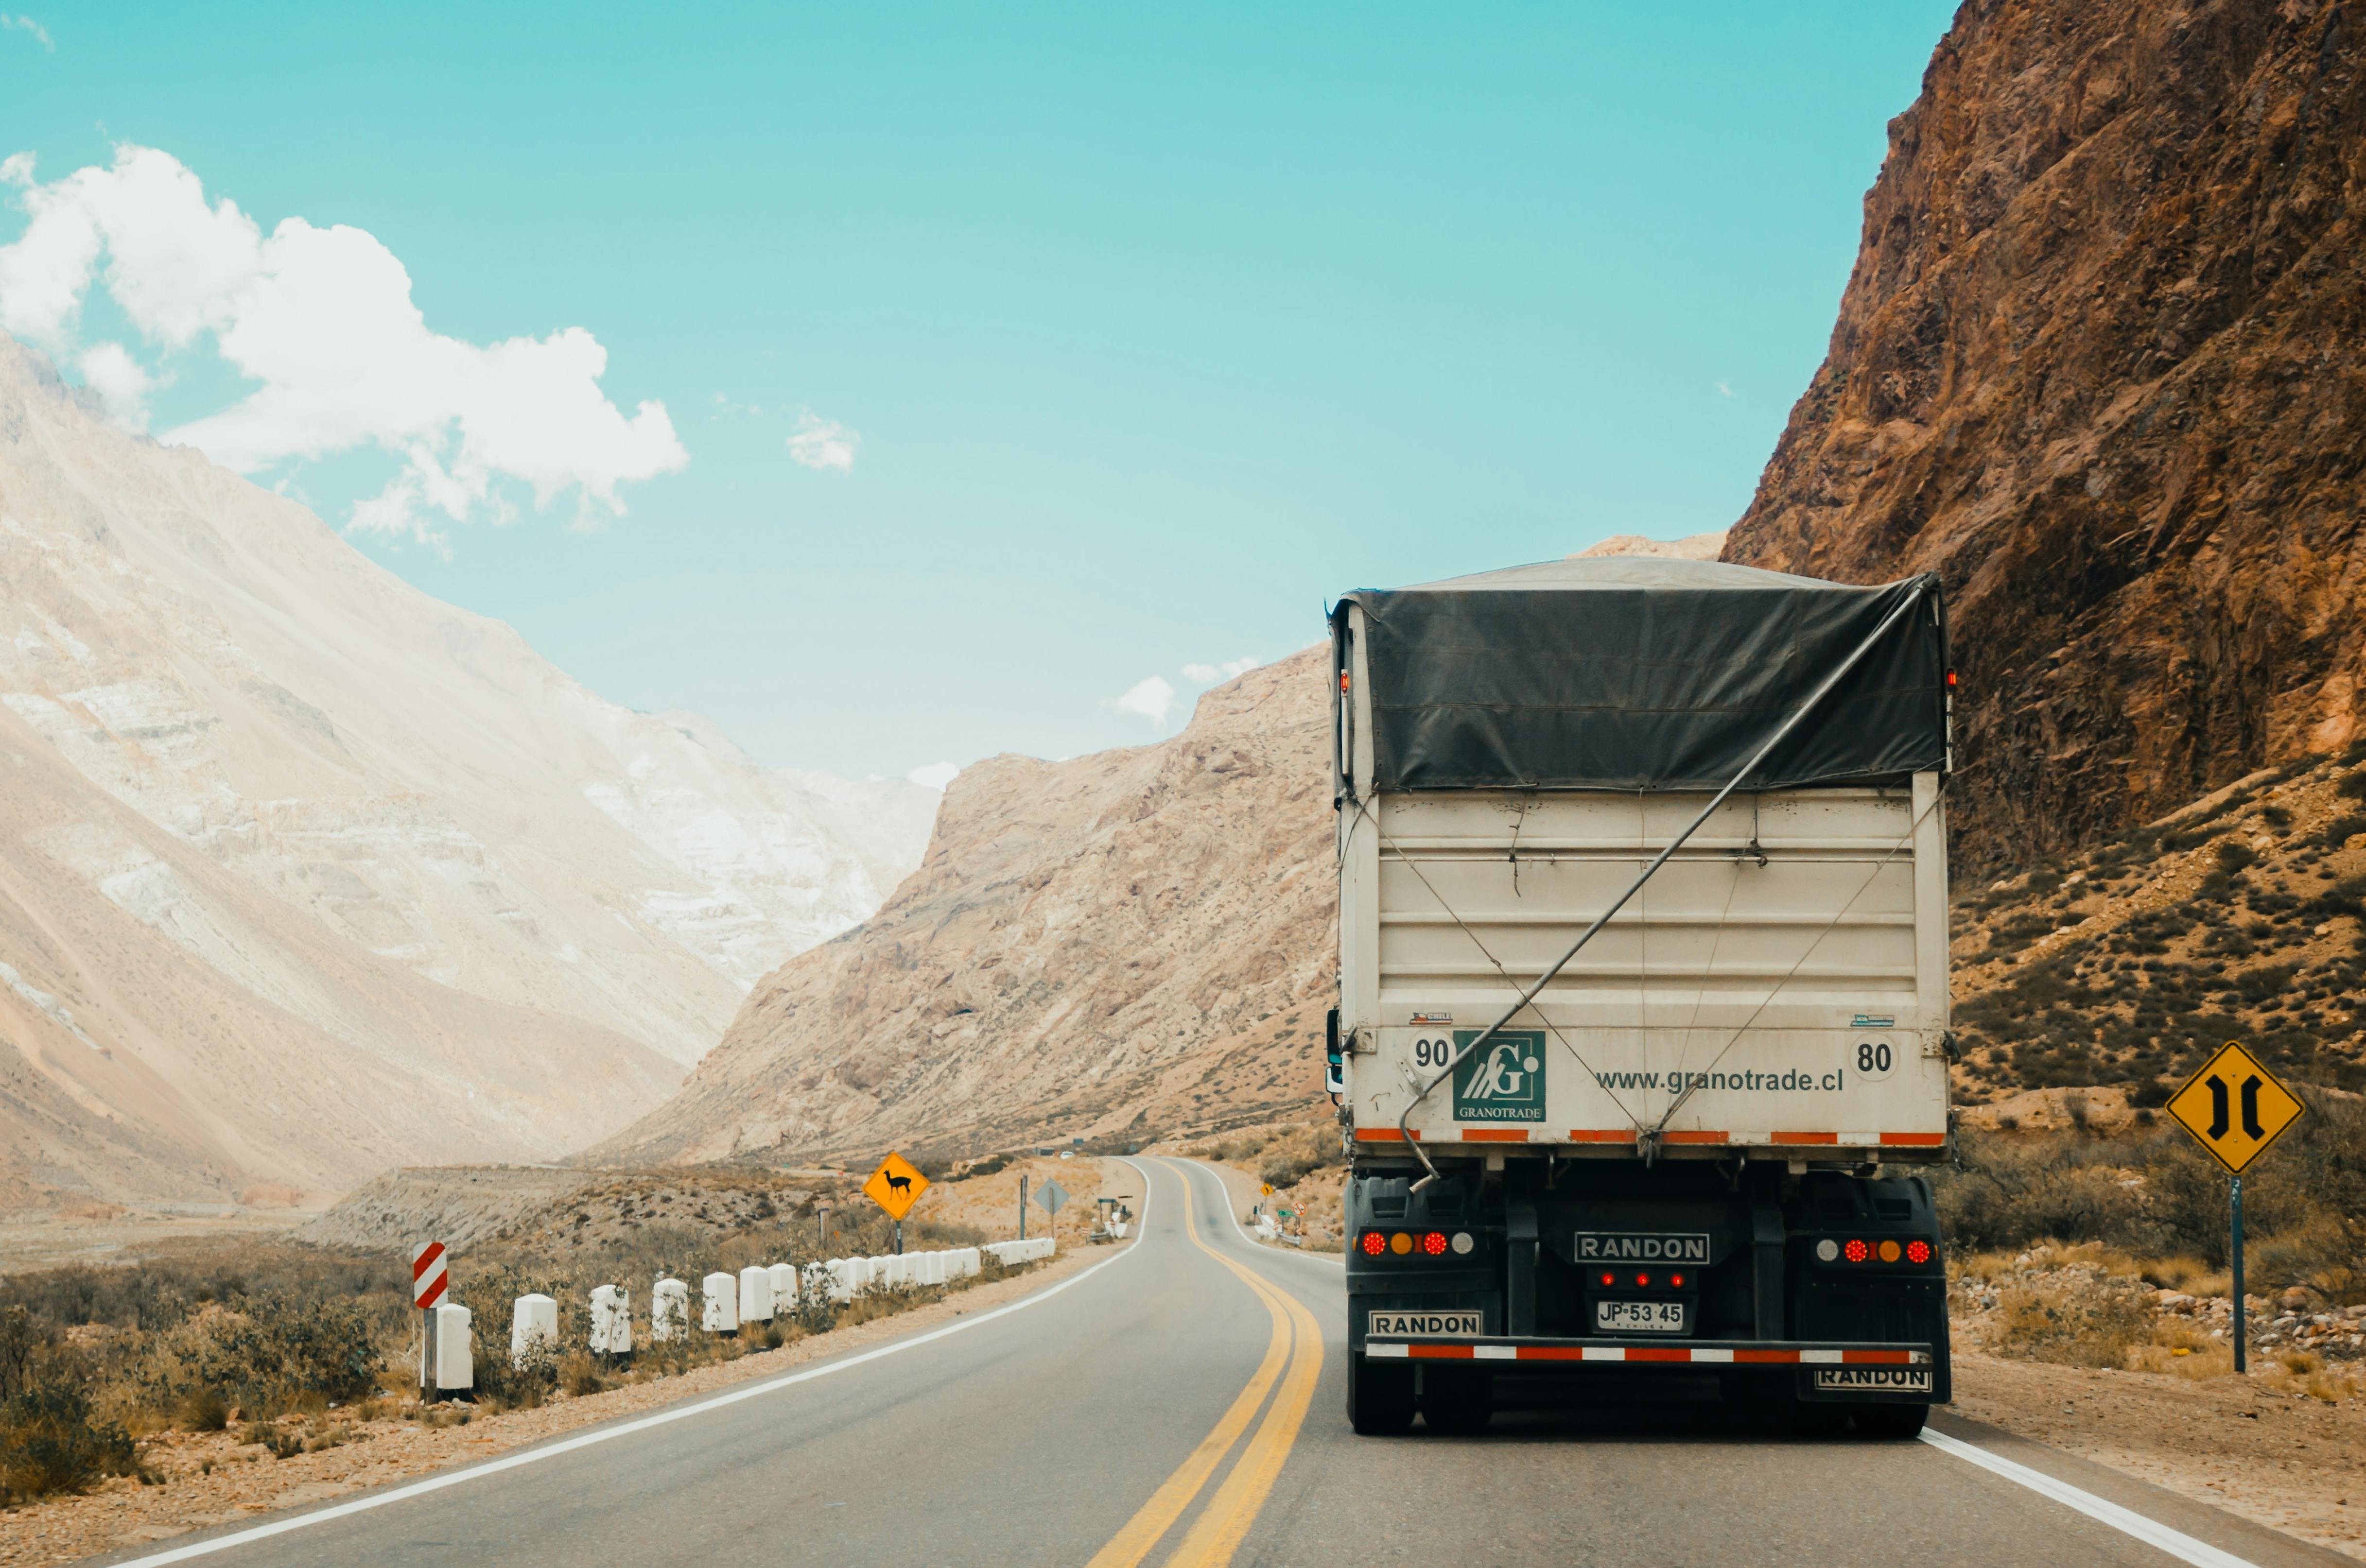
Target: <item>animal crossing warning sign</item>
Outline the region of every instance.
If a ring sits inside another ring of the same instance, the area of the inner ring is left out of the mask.
[[[2241,1173],[2305,1112],[2306,1106],[2237,1043],[2228,1042],[2170,1099],[2166,1109],[2232,1174]]]
[[[895,1220],[901,1222],[920,1195],[930,1184],[925,1176],[899,1155],[891,1151],[864,1184],[862,1191]]]

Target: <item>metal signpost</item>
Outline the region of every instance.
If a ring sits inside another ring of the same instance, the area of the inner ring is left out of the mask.
[[[1027,1210],[1029,1178],[1023,1171],[1019,1178],[1019,1239],[1026,1240]]]
[[[1036,1193],[1035,1200],[1055,1222],[1058,1210],[1069,1200],[1069,1194],[1054,1180],[1047,1180]]]
[[[2203,1066],[2169,1101],[2167,1109],[2228,1172],[2235,1372],[2248,1372],[2242,1196],[2242,1173],[2306,1112],[2305,1104],[2239,1044],[2230,1041]]]
[[[415,1246],[411,1258],[412,1288],[415,1306],[422,1313],[420,1373],[422,1404],[433,1400],[435,1394],[435,1353],[434,1308],[443,1301],[448,1291],[448,1261],[446,1249],[442,1242],[427,1241]]]
[[[890,1151],[865,1183],[862,1191],[888,1214],[895,1224],[895,1252],[900,1256],[903,1251],[902,1223],[907,1214],[930,1184],[928,1178],[897,1153]]]
[[[826,1255],[828,1249],[828,1223],[832,1205],[828,1199],[817,1200],[815,1207],[820,1228],[819,1246],[817,1256]]]

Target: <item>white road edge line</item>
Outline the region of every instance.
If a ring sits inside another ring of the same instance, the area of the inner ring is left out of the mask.
[[[1134,1254],[1131,1246],[1122,1252],[1020,1300],[940,1328],[781,1377],[745,1386],[699,1401],[407,1484],[349,1502],[122,1562],[116,1568],[149,1568],[186,1561],[392,1504],[665,1425],[911,1350],[1040,1304]],[[1143,1220],[1146,1222],[1151,1198],[1145,1176]]]
[[[2196,1568],[2257,1568],[2251,1562],[2187,1535],[2120,1505],[2112,1503],[2044,1473],[2000,1456],[1979,1447],[1926,1428],[1921,1435],[1922,1441],[1948,1454],[1985,1469],[2110,1526]]]

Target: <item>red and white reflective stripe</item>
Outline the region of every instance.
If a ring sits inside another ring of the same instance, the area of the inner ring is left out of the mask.
[[[426,1242],[414,1249],[411,1263],[415,1305],[423,1310],[436,1305],[445,1295],[448,1284],[446,1249],[441,1242]]]
[[[1430,1360],[1477,1360],[1551,1362],[1589,1362],[1764,1365],[1914,1365],[1927,1361],[1927,1352],[1907,1350],[1860,1350],[1787,1348],[1417,1343],[1373,1340],[1367,1343],[1366,1353],[1372,1357]]]
[[[1673,1128],[1662,1136],[1667,1145],[1806,1147],[1844,1147],[1941,1148],[1946,1140],[1944,1132],[1883,1132],[1778,1131],[1768,1133]],[[1572,1129],[1559,1138],[1523,1127],[1464,1128],[1429,1135],[1426,1141],[1497,1142],[1564,1142],[1575,1144],[1632,1144],[1638,1139],[1635,1129]],[[1398,1142],[1404,1137],[1392,1126],[1357,1129],[1355,1137],[1364,1142]],[[1418,1128],[1409,1130],[1411,1139],[1425,1140],[1425,1134]]]

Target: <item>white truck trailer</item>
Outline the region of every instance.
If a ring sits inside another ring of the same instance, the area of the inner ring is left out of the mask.
[[[1863,588],[1713,563],[1579,558],[1343,599],[1333,615],[1340,958],[1331,1079],[1354,1163],[1346,1194],[1350,1418],[1359,1432],[1476,1429],[1501,1402],[1727,1400],[1808,1429],[1910,1436],[1949,1392],[1944,1256],[1930,1186],[1913,1167],[1945,1158],[1950,1050],[1944,802],[1952,675],[1936,578]]]

